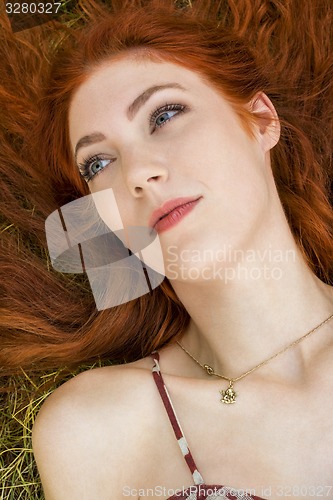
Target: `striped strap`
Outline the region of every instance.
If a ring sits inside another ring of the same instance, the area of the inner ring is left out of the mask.
[[[169,394],[163,380],[159,364],[159,353],[155,350],[151,355],[154,362],[154,365],[152,369],[152,374],[164,405],[171,424],[181,451],[192,475],[195,485],[204,484],[204,481],[195,463],[189,448],[185,437],[176,414]]]

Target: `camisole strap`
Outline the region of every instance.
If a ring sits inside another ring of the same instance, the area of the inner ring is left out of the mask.
[[[159,353],[155,350],[151,355],[153,359],[154,363],[152,370],[153,377],[159,392],[164,405],[171,424],[179,446],[185,460],[191,472],[195,485],[204,484],[204,481],[195,463],[189,448],[185,437],[176,414],[169,394],[163,380],[159,364]]]

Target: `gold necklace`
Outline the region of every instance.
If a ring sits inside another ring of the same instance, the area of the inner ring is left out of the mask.
[[[212,376],[216,376],[221,378],[229,382],[229,387],[225,390],[219,391],[222,397],[221,397],[220,401],[226,404],[232,404],[236,402],[236,398],[237,394],[234,390],[233,386],[235,382],[242,379],[254,371],[265,365],[272,360],[281,354],[282,354],[291,348],[296,345],[316,331],[331,320],[333,318],[333,314],[324,321],[301,337],[290,344],[289,345],[252,368],[239,376],[235,378],[231,378],[220,374],[215,372],[211,366],[207,364],[202,365],[192,354],[188,352],[184,346],[177,341],[177,343],[199,366],[205,370],[208,375]]]

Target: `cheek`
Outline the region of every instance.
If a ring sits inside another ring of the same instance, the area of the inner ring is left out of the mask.
[[[252,174],[256,176],[262,169],[264,157],[260,156],[259,147],[255,142],[250,139],[239,125],[231,122],[230,126],[220,121],[205,120],[200,122],[198,121],[185,129],[175,138],[170,149],[171,164],[179,165],[179,171],[190,175],[208,184],[212,182],[221,182],[229,188],[240,181],[243,177],[250,179]]]
[[[259,221],[267,209],[269,198],[269,188],[267,179],[265,158],[258,143],[250,139],[244,131],[239,127],[234,126],[229,129],[223,126],[218,126],[211,132],[204,130],[199,141],[193,146],[192,154],[195,160],[192,166],[192,171],[200,182],[205,185],[207,192],[207,201],[216,218],[218,226],[229,231],[239,231],[246,234],[248,228]]]
[[[114,190],[111,188],[104,188],[104,189],[96,191],[91,190],[91,196],[99,216],[111,231],[118,231],[123,229],[123,224],[121,212]]]
[[[133,212],[130,208],[130,204],[128,198],[128,193],[126,194],[123,186],[119,187],[109,182],[105,171],[105,179],[104,174],[99,176],[100,178],[94,184],[94,188],[91,190],[93,199],[98,212],[99,216],[111,231],[118,231],[128,226],[134,226],[135,224]]]

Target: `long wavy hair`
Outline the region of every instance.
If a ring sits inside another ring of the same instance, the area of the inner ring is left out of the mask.
[[[333,284],[333,213],[330,201],[332,193],[333,85],[333,59],[331,43],[333,14],[329,0],[306,2],[274,0],[244,0],[142,1],[136,0],[105,2],[94,0],[77,2],[76,11],[80,18],[73,26],[69,15],[60,21],[12,34],[7,20],[2,16],[0,76],[0,155],[3,228],[1,251],[1,322],[0,365],[4,374],[14,374],[19,368],[41,370],[63,366],[74,366],[99,359],[110,359],[120,363],[135,360],[179,338],[188,324],[189,317],[167,279],[150,294],[105,311],[97,311],[86,278],[81,275],[63,275],[51,269],[46,248],[44,222],[50,213],[64,204],[88,193],[87,187],[78,174],[69,145],[68,130],[68,110],[73,93],[100,63],[140,51],[147,57],[174,62],[200,74],[229,100],[249,132],[252,118],[243,106],[259,91],[264,91],[272,100],[277,110],[282,128],[280,141],[271,152],[273,173],[281,201],[293,235],[306,261],[315,274],[326,283]]]

